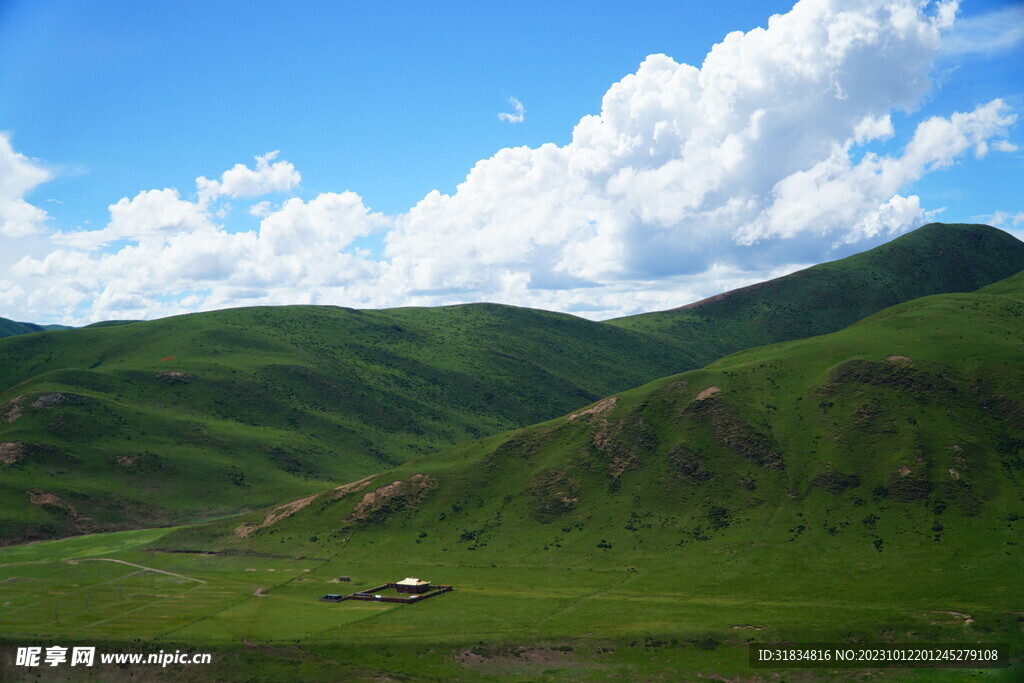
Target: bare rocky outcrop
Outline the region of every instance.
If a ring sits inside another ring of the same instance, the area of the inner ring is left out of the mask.
[[[716,385],[712,385],[703,390],[697,394],[694,400],[699,401],[705,400],[718,393],[721,391],[721,387]]]
[[[310,504],[319,494],[315,494],[273,508],[264,518],[263,522],[257,523],[247,523],[235,528],[234,532],[236,535],[244,538],[261,529],[266,528],[294,514]]]
[[[180,371],[171,370],[162,372],[156,374],[157,378],[171,384],[181,384],[191,382],[194,378],[194,376]]]
[[[0,463],[7,465],[11,465],[18,462],[26,457],[28,449],[26,444],[18,442],[0,442]]]
[[[351,493],[360,491],[364,489],[372,483],[376,479],[378,475],[371,475],[360,480],[340,486],[334,489],[328,494],[331,499],[339,499]]]
[[[0,414],[7,423],[12,423],[24,415],[24,404],[27,398],[25,395],[20,395],[5,403],[0,409]]]
[[[610,411],[614,408],[618,400],[617,396],[613,396],[604,399],[587,408],[569,415],[567,419],[573,421],[581,417],[590,416],[601,418],[605,418]]]
[[[30,395],[20,395],[12,399],[0,407],[0,417],[9,424],[14,422],[32,410],[48,409],[63,405],[79,405],[90,400],[88,397],[72,393],[50,392],[39,393],[29,404]]]
[[[381,520],[400,510],[415,509],[430,490],[437,486],[437,480],[425,474],[413,474],[408,481],[398,480],[365,494],[345,520],[346,523],[363,523]]]
[[[31,504],[41,506],[49,506],[65,511],[69,519],[72,531],[76,533],[90,533],[96,531],[96,525],[91,517],[79,513],[76,508],[56,494],[38,489],[33,489],[26,492]]]
[[[31,406],[38,409],[43,408],[50,408],[66,404],[78,404],[87,401],[86,397],[75,394],[55,392],[38,394],[37,398],[32,402]]]

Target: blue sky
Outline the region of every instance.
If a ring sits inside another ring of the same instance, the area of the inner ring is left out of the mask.
[[[322,303],[366,307],[493,300],[603,317],[671,306],[872,246],[927,220],[985,220],[1022,233],[1020,112],[1024,109],[1024,18],[1019,3],[965,1],[952,21],[952,7],[912,2],[694,3],[359,3],[91,3],[9,0],[0,5],[0,120],[9,159],[0,161],[0,202],[9,202],[0,236],[0,317],[77,324],[112,317],[148,317],[254,303]],[[736,31],[735,53],[697,79],[681,65],[701,68],[711,49]],[[749,112],[764,110],[768,134],[808,149],[774,154]],[[888,4],[913,12],[917,34],[909,38]],[[806,36],[806,45],[772,44],[772,33]],[[204,200],[195,181],[200,175],[222,184]],[[585,138],[573,130],[588,115],[603,120]],[[758,78],[775,79],[787,98],[774,100]],[[511,97],[523,104],[522,122],[501,121],[499,112],[516,113]],[[718,100],[715,81],[735,90],[736,104]],[[860,120],[876,123],[874,134],[855,138]],[[611,102],[605,94],[621,81],[624,100]],[[254,157],[277,151],[267,162],[263,180]],[[951,125],[918,129],[932,116]],[[252,173],[221,176],[240,163]],[[768,27],[766,40],[741,33]],[[829,66],[790,80],[823,60]],[[796,201],[813,193],[815,209]],[[790,17],[769,28],[772,13]],[[862,165],[873,153],[884,162]]]

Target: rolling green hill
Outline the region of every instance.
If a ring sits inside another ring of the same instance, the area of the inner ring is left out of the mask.
[[[266,525],[264,512],[250,517],[246,533],[219,533],[240,528],[237,520],[189,531],[215,540],[215,547],[257,549],[284,542],[293,551],[314,552],[308,534],[355,535],[347,550],[363,535],[369,543],[407,542],[409,534],[424,532],[432,540],[416,550],[438,558],[475,549],[485,556],[535,551],[591,557],[643,554],[698,546],[710,540],[741,540],[766,550],[772,541],[799,547],[804,542],[878,552],[926,545],[941,552],[943,542],[972,528],[991,525],[990,533],[971,538],[994,564],[1021,553],[1004,542],[1019,535],[1024,513],[1024,272],[977,292],[926,297],[892,307],[834,334],[738,352],[699,370],[663,378],[546,423],[462,445],[311,499],[290,515]]]
[[[969,292],[1024,270],[1024,243],[1003,231],[985,225],[932,223],[866,252],[815,266],[789,275],[721,294],[680,308],[610,320],[609,324],[648,333],[680,346],[693,358],[693,367],[702,366],[727,353],[753,347],[834,332],[884,308],[922,296],[953,292]]]
[[[24,323],[18,322],[4,318],[0,318],[0,337],[5,337],[42,331],[44,331],[44,327],[30,323]]]
[[[0,338],[43,331],[50,331],[68,329],[73,329],[67,326],[56,324],[50,324],[40,325],[32,323],[26,323],[18,322],[4,318],[0,318]]]
[[[228,650],[242,642],[263,642],[318,672],[340,665],[352,675],[475,680],[482,675],[570,680],[671,680],[699,675],[714,679],[750,678],[747,643],[1009,643],[1013,668],[990,672],[992,680],[1020,680],[1024,589],[1017,578],[1024,555],[1024,272],[974,293],[928,296],[884,310],[837,333],[739,352],[698,370],[661,379],[541,424],[461,445],[350,484],[253,514],[142,539],[152,563],[236,581],[240,571],[289,571],[265,595],[183,612],[169,631],[148,626],[158,641],[212,639]],[[412,608],[345,602],[327,610],[314,602],[320,593],[349,591],[331,580],[339,574],[356,574],[352,591],[409,575],[457,585],[455,592]],[[871,671],[886,680],[963,680],[964,671]],[[807,680],[858,679],[866,673],[820,667]],[[227,659],[244,667],[250,647]],[[83,545],[71,556],[95,556],[96,548]]]
[[[678,352],[646,335],[565,315],[497,305],[480,304],[440,308],[358,311],[329,307],[288,307],[237,309],[119,325],[13,337],[0,341],[0,536],[5,542],[107,529],[163,524],[232,513],[375,472],[457,442],[546,419],[609,393],[676,370],[683,362]]]
[[[177,672],[194,680],[776,680],[1021,680],[1024,592],[1019,581],[1024,497],[1024,272],[974,293],[929,296],[886,309],[838,333],[739,352],[699,370],[674,375],[606,398],[548,422],[463,444],[349,483],[239,517],[185,528],[100,534],[0,549],[0,675],[23,676],[13,659],[14,647],[48,641],[99,646],[102,651],[213,652],[213,664]],[[747,660],[748,643],[804,643],[1009,644],[1011,669],[877,669],[751,670]],[[410,575],[455,586],[455,590],[416,605],[316,601],[323,594],[363,590]],[[110,667],[90,673],[113,679],[138,672]]]

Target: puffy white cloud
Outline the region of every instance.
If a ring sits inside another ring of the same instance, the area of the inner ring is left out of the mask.
[[[50,179],[50,173],[32,162],[25,156],[14,151],[8,135],[0,132],[0,236],[13,237],[21,237],[42,231],[44,222],[48,219],[47,212],[29,203],[24,199],[34,188]]]
[[[279,151],[273,151],[261,156],[256,156],[256,168],[252,169],[240,163],[223,173],[220,180],[211,180],[201,175],[195,180],[201,203],[205,204],[222,196],[237,198],[255,197],[275,192],[287,192],[296,187],[301,181],[301,175],[289,161],[271,162],[279,155]]]
[[[182,200],[174,190],[151,190],[110,206],[111,220],[104,229],[55,235],[64,246],[42,258],[24,258],[11,269],[16,278],[35,283],[27,303],[30,308],[67,311],[87,304],[92,318],[149,318],[192,310],[256,303],[327,302],[325,291],[339,298],[341,287],[360,287],[380,279],[380,265],[344,251],[356,239],[384,225],[386,219],[369,211],[355,193],[325,193],[308,202],[293,197],[278,210],[265,214],[258,231],[230,232],[214,222],[201,204]],[[91,254],[85,251],[118,240],[131,242],[112,251]]]
[[[504,268],[525,274],[532,287],[565,287],[703,273],[717,264],[759,270],[778,265],[778,245],[764,242],[801,241],[801,261],[826,259],[837,243],[856,242],[908,229],[926,217],[918,199],[898,192],[922,174],[949,164],[968,147],[980,152],[992,137],[1004,137],[1013,118],[998,100],[967,114],[925,121],[901,156],[892,158],[865,153],[866,144],[894,136],[891,110],[912,108],[930,87],[928,72],[956,8],[955,2],[926,6],[911,0],[853,2],[804,0],[786,14],[771,17],[768,27],[730,34],[713,48],[699,68],[655,54],[606,92],[600,113],[581,119],[568,146],[506,149],[477,164],[452,196],[432,192],[399,221],[387,238],[387,254],[415,291],[445,291],[455,288],[483,293],[500,289]]]
[[[830,156],[805,171],[799,171],[780,180],[773,189],[769,207],[738,233],[741,243],[751,243],[770,237],[794,237],[802,233],[830,233],[840,231],[842,240],[851,241],[883,232],[892,233],[920,222],[925,216],[917,196],[903,197],[896,191],[930,171],[949,166],[968,149],[974,149],[977,156],[984,156],[988,149],[986,141],[1005,134],[1016,118],[1002,101],[997,99],[968,113],[954,113],[950,118],[932,117],[920,123],[902,155],[882,157],[869,153],[854,165],[849,154],[857,135],[842,145],[835,145]]]
[[[499,120],[511,123],[521,123],[525,118],[525,109],[521,102],[516,97],[509,97],[508,99],[513,108],[514,113],[501,112],[497,115]]]
[[[324,193],[307,203],[297,198],[288,199],[279,210],[266,214],[261,223],[259,237],[260,242],[271,253],[281,254],[317,252],[322,250],[339,251],[350,244],[355,238],[367,235],[375,225],[383,224],[380,216],[372,216],[358,195],[352,192],[338,193]]]
[[[54,242],[81,249],[95,249],[120,240],[164,243],[173,236],[179,233],[212,228],[210,218],[203,208],[196,204],[182,199],[175,189],[166,188],[161,190],[151,190],[140,192],[133,199],[124,198],[108,207],[111,219],[105,228],[96,230],[83,230],[67,233],[59,232],[53,235]]]

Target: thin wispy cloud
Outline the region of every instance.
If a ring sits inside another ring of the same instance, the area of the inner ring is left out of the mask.
[[[511,123],[521,123],[525,117],[525,109],[521,102],[516,97],[509,97],[508,99],[514,110],[514,113],[503,112],[498,114],[499,120]]]
[[[980,54],[992,54],[1013,49],[1024,44],[1024,6],[1018,5],[958,20],[954,27],[944,39],[941,50],[944,54],[951,55]]]

